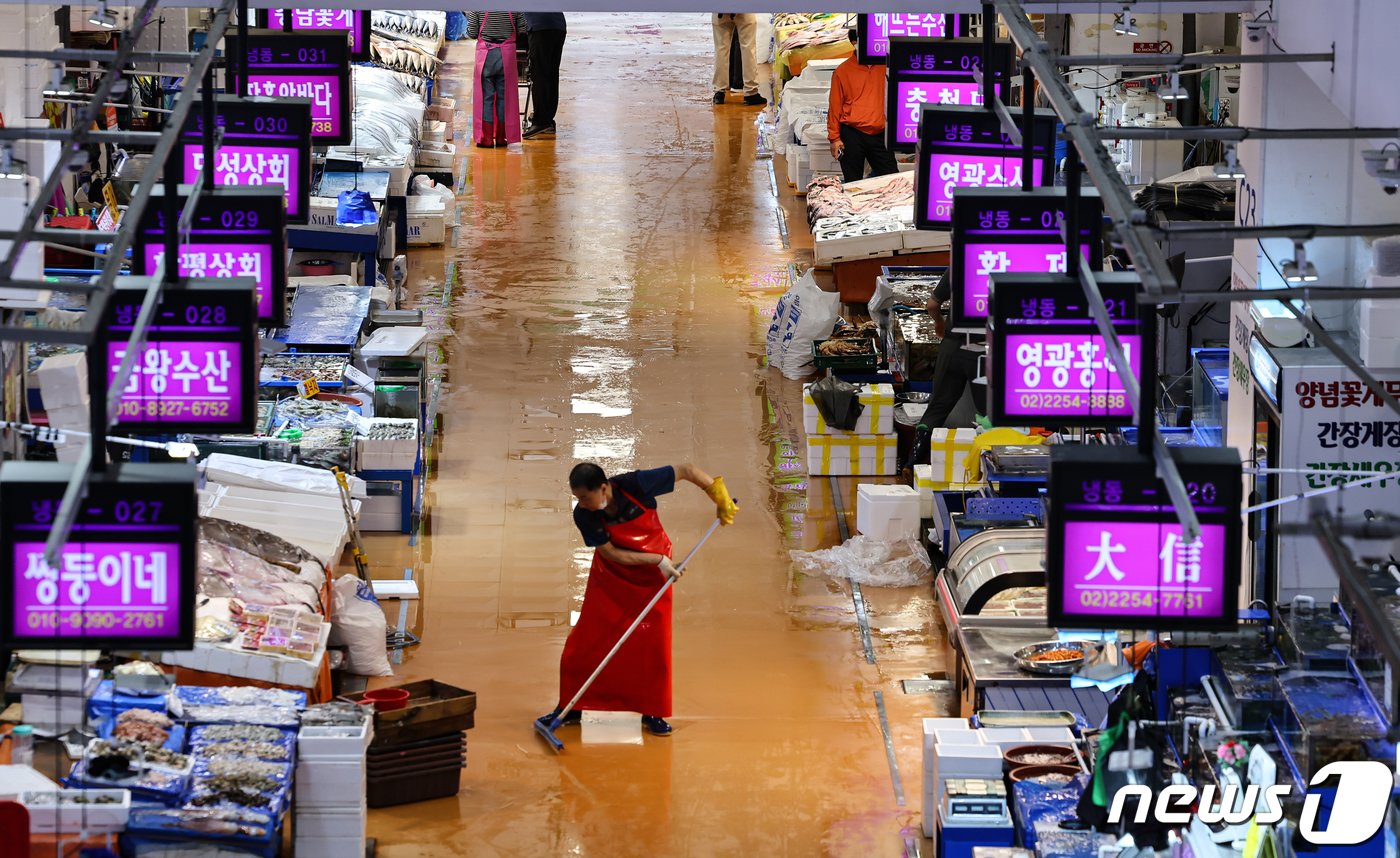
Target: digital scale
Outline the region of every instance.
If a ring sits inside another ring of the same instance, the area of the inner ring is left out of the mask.
[[[938,826],[936,845],[938,858],[972,858],[974,847],[1013,846],[1015,842],[1015,830],[1011,817],[1004,783],[998,780],[976,779],[950,779],[944,783],[944,795],[938,809]]]

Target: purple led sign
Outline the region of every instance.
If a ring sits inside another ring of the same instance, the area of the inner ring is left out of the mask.
[[[138,546],[119,542],[78,542],[65,545],[58,570],[44,562],[45,542],[16,542],[12,559],[17,573],[11,621],[14,628],[37,636],[74,637],[96,634],[113,637],[175,636],[179,633],[181,602],[194,594],[181,593],[179,543],[146,543]]]
[[[991,46],[990,65],[983,69],[985,46],[977,39],[896,38],[891,41],[887,62],[886,103],[887,127],[887,144],[896,151],[912,151],[918,141],[918,128],[925,104],[979,106],[985,105],[984,89],[974,76],[980,72],[988,72],[1000,98],[1005,96],[1012,60],[1012,51],[1008,43],[995,43]]]
[[[196,242],[181,246],[179,275],[183,277],[212,278],[249,277],[256,281],[258,315],[265,318],[274,315],[272,274],[274,269],[272,249],[265,245],[251,244],[201,244]],[[153,271],[164,258],[164,247],[160,244],[146,244],[145,249],[146,271]]]
[[[303,162],[301,151],[296,147],[224,145],[217,150],[215,184],[225,186],[247,186],[282,185],[287,193],[289,219],[304,217],[306,213],[299,209],[302,192],[302,177],[296,166]],[[184,146],[185,182],[192,182],[204,164],[204,154],[202,148],[195,146]]]
[[[962,36],[962,17],[957,15],[905,13],[861,13],[859,20],[859,42],[860,62],[865,63],[879,62],[889,55],[891,38],[900,37],[940,38]]]
[[[291,29],[295,31],[307,30],[316,31],[348,31],[351,35],[351,49],[356,58],[368,59],[369,12],[360,10],[338,9],[293,9],[291,13]],[[259,14],[258,20],[265,26],[278,30],[286,30],[286,17],[283,9],[272,9]]]
[[[926,210],[928,220],[946,224],[951,221],[953,209],[953,189],[960,187],[1019,187],[1022,182],[1022,160],[1019,154],[1008,150],[1008,154],[991,154],[985,155],[945,153],[933,154],[929,160],[930,172],[927,178],[928,199]],[[1046,175],[1045,163],[1038,159],[1033,162],[1033,185],[1041,185]]]
[[[312,106],[312,134],[314,138],[337,137],[342,135],[341,76],[335,72],[320,74],[313,73],[266,76],[250,70],[248,95],[285,98],[289,97],[310,99]]]
[[[992,275],[1004,273],[1064,273],[1067,268],[1068,251],[1063,243],[1031,244],[1007,244],[969,243],[964,246],[961,258],[961,295],[963,312],[969,317],[985,317],[987,313],[990,280]],[[1089,260],[1089,248],[1081,246],[1084,258]]]
[[[974,82],[934,82],[899,80],[895,86],[895,101],[897,108],[895,123],[895,139],[897,143],[916,144],[918,137],[918,125],[923,105],[930,103],[954,105],[984,105],[982,86]]]
[[[120,406],[118,420],[153,420],[162,418],[185,423],[221,423],[242,419],[242,363],[238,345],[228,343],[171,340],[144,346],[129,377]],[[109,383],[113,380],[126,353],[125,343],[108,342]]]
[[[350,120],[353,92],[350,83],[350,51],[348,42],[337,35],[306,32],[292,34],[260,31],[247,37],[248,95],[281,98],[305,98],[311,101],[311,137],[321,144],[349,143],[351,136]]]
[[[1065,613],[1087,616],[1132,616],[1148,619],[1180,619],[1193,614],[1220,615],[1224,601],[1226,527],[1218,524],[1202,526],[1200,537],[1194,542],[1185,542],[1180,524],[1112,521],[1076,521],[1065,524],[1064,590],[1061,608]]]
[[[1005,384],[998,392],[1010,413],[1033,415],[1047,420],[1060,419],[1077,420],[1102,416],[1131,418],[1134,404],[1128,400],[1115,366],[1108,356],[1103,339],[1094,333],[1062,334],[1027,333],[1006,335],[1005,352],[1009,364],[1004,371]],[[1135,373],[1141,374],[1141,336],[1132,334],[1119,336],[1125,353]]]
[[[292,223],[305,223],[309,217],[309,198],[311,171],[311,105],[309,99],[246,99],[221,95],[216,101],[216,123],[224,135],[215,159],[215,184],[230,187],[280,185],[285,189],[287,220]],[[181,131],[180,142],[184,184],[193,184],[204,161],[204,119],[202,111],[191,111]]]
[[[923,106],[920,117],[915,175],[916,193],[915,216],[917,229],[949,229],[953,215],[953,190],[960,187],[1009,187],[1022,185],[1023,147],[1014,145],[1004,133],[997,115],[983,108],[967,105],[928,104]],[[1036,187],[1049,184],[1053,152],[1055,117],[1052,111],[1036,110],[1030,141],[1032,167],[1031,186]]]

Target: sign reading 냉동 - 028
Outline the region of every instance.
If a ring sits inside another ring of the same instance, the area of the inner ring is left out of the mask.
[[[196,515],[195,466],[188,464],[115,464],[102,474],[89,477],[88,491],[57,564],[45,562],[45,546],[73,468],[70,464],[50,462],[7,462],[0,469],[0,630],[0,648],[178,650],[193,646]]]

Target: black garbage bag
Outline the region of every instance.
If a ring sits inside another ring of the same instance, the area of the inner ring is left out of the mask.
[[[858,401],[860,387],[830,375],[813,384],[810,391],[818,412],[829,427],[848,431],[853,430],[864,409],[864,405]]]

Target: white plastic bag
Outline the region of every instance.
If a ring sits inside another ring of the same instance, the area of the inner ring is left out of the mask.
[[[886,541],[863,535],[857,535],[841,545],[828,549],[809,552],[790,550],[790,557],[802,572],[837,578],[846,578],[863,586],[900,587],[915,586],[928,580],[931,570],[930,556],[918,539],[909,538],[893,541]]]
[[[802,379],[812,372],[812,345],[815,340],[826,338],[832,331],[839,317],[840,294],[823,292],[816,284],[813,273],[810,269],[779,300],[767,336],[767,353],[770,365],[778,368],[786,378]]]
[[[329,645],[348,647],[346,670],[355,674],[369,676],[384,676],[393,675],[386,648],[387,621],[370,585],[354,575],[344,575],[334,582],[334,611],[329,639]]]
[[[429,176],[419,175],[414,177],[411,184],[411,194],[416,195],[439,196],[444,202],[444,225],[450,227],[459,225],[455,194],[450,187],[434,182]]]

